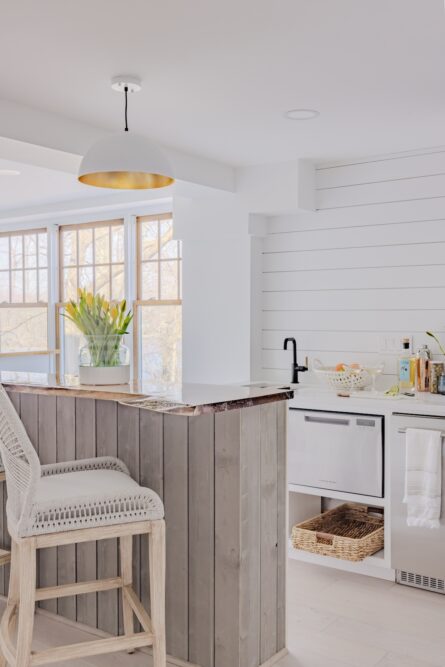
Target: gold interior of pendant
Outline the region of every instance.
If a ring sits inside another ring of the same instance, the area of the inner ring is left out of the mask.
[[[174,183],[174,179],[165,175],[140,172],[112,171],[108,172],[97,172],[85,174],[78,177],[79,181],[85,184],[97,187],[120,189],[152,189],[164,187]]]

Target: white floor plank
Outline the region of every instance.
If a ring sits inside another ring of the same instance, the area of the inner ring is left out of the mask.
[[[288,579],[288,638],[289,654],[277,663],[277,667],[445,667],[445,596],[399,586],[389,582],[312,565],[291,560],[289,564]],[[56,618],[36,614],[34,650],[50,646],[89,640],[93,636],[81,628],[73,627]],[[151,667],[151,657],[137,651],[133,656],[122,653],[61,663],[61,667]]]

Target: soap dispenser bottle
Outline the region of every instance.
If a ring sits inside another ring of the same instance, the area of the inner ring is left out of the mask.
[[[401,390],[411,391],[414,389],[415,385],[416,357],[411,354],[410,347],[410,339],[407,337],[402,339],[402,352],[399,359],[399,385]]]
[[[423,345],[418,351],[416,357],[416,391],[422,392],[429,391],[429,369],[431,357],[431,353],[427,345]]]

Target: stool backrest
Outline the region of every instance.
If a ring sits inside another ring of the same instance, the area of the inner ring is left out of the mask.
[[[29,518],[32,503],[37,483],[41,475],[40,461],[21,421],[3,386],[0,384],[0,450],[2,461],[5,471],[8,496],[7,506],[8,520],[14,522],[19,528],[21,522]]]

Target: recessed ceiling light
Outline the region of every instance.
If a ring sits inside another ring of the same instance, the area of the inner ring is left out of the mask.
[[[0,176],[16,176],[20,175],[20,171],[13,169],[0,169]]]
[[[313,119],[319,116],[320,112],[314,109],[293,109],[285,112],[285,118],[293,120],[308,120]]]

